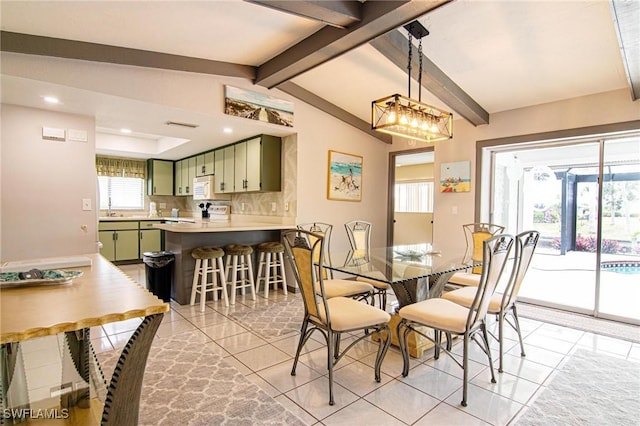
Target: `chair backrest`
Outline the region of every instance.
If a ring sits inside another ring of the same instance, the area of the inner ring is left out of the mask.
[[[323,246],[326,238],[322,235],[303,230],[291,230],[283,233],[283,242],[285,247],[286,257],[290,264],[303,299],[306,314],[310,315],[316,319],[320,319],[319,309],[319,303],[322,302],[329,322],[328,312],[322,274],[317,274],[318,269],[316,265],[321,265],[324,259]],[[316,283],[317,281],[320,289],[320,296],[316,290]]]
[[[315,242],[315,237],[312,235],[319,235],[323,237],[323,247],[322,253],[324,257],[323,264],[327,264],[331,265],[330,248],[330,244],[332,228],[331,224],[320,222],[315,222],[311,223],[299,224],[296,227],[300,230],[304,230],[308,232],[307,238],[312,246]],[[333,271],[323,268],[322,267],[323,274],[323,278],[333,278]],[[315,261],[318,263],[320,254],[319,252],[314,252],[314,256],[316,256]]]
[[[357,251],[370,252],[370,239],[372,224],[369,222],[357,220],[345,223],[345,227],[352,251]]]
[[[502,234],[491,237],[483,242],[483,261],[481,275],[476,295],[469,311],[469,315],[467,319],[467,329],[475,328],[485,317],[493,294],[496,288],[507,263],[509,255],[514,244],[514,236],[506,234]]]
[[[540,233],[534,230],[530,230],[521,233],[515,236],[515,254],[514,267],[511,276],[503,294],[502,307],[505,308],[515,303],[521,286],[529,267],[539,239]]]
[[[466,244],[466,248],[464,257],[464,261],[478,261],[482,260],[483,254],[483,242],[493,236],[503,232],[505,228],[504,226],[489,223],[479,222],[478,223],[464,224],[463,228]],[[473,268],[473,273],[480,273],[481,267]]]

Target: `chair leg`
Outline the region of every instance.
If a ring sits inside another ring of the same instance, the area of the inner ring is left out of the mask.
[[[498,316],[498,329],[499,351],[499,365],[498,372],[501,373],[503,372],[503,367],[504,351],[503,347],[504,337],[503,335],[504,331],[504,317],[506,313],[501,310]]]
[[[470,337],[468,332],[466,332],[463,337],[463,394],[463,398],[460,404],[464,407],[468,406],[467,405],[467,389],[468,383],[467,385],[468,377],[468,351],[469,341]]]
[[[399,345],[400,350],[403,358],[403,369],[402,373],[403,377],[407,377],[409,370],[409,358],[407,344],[408,333],[410,330],[406,324],[405,320],[403,319],[396,325],[396,333]]]
[[[208,282],[210,272],[209,269],[209,259],[203,259],[202,262],[202,270],[201,268],[202,273],[200,279],[201,279],[200,292],[200,311],[205,312],[205,305],[207,292],[207,288],[209,284],[209,280]]]
[[[335,341],[334,358],[336,359],[338,358],[340,353],[341,335],[340,333],[335,333]]]
[[[300,337],[297,348],[291,373],[292,377],[296,375],[296,371],[297,365],[299,358],[300,353],[305,342],[308,325],[308,320],[309,319],[305,318],[302,324],[300,333]]]
[[[516,305],[514,304],[511,309],[512,309],[512,312],[514,319],[515,326],[518,336],[521,349],[521,356],[524,357],[526,356],[524,349],[523,340],[522,341],[521,331],[520,327],[519,320],[517,313]]]
[[[265,256],[266,257],[266,261],[264,267],[264,274],[263,278],[264,286],[263,294],[265,298],[268,298],[271,270],[270,271],[271,257],[271,253],[266,253]]]
[[[386,325],[382,328],[378,328],[379,341],[379,345],[378,352],[376,358],[374,372],[375,370],[375,380],[378,384],[381,380],[381,376],[380,372],[382,363],[385,357],[391,342],[391,332],[389,327],[390,326]],[[384,344],[383,343],[383,333],[385,333]]]
[[[483,322],[481,325],[482,334],[482,338],[484,342],[484,344],[486,348],[486,353],[489,361],[489,365],[491,374],[491,381],[492,383],[496,383],[495,375],[494,373],[493,364],[490,347],[489,346],[488,332],[487,331],[486,324]]]
[[[253,269],[252,264],[251,255],[245,255],[245,260],[248,273],[248,281],[250,284],[250,291],[252,298],[252,300],[256,300],[256,296]]]
[[[334,400],[333,389],[333,380],[334,352],[333,354],[334,346],[333,341],[335,337],[334,336],[332,331],[328,329],[327,349],[328,353],[327,355],[327,359],[329,374],[329,405],[333,406],[335,404]]]
[[[194,273],[193,277],[191,294],[190,299],[190,304],[191,306],[195,304],[196,295],[198,284],[198,280],[201,264],[201,259],[196,259]]]
[[[285,269],[284,257],[282,252],[281,252],[279,253],[278,254],[278,259],[281,276],[282,282],[283,292],[286,296],[288,292],[287,287]]]
[[[228,307],[229,305],[229,301],[227,293],[226,281],[224,273],[224,267],[223,262],[220,256],[217,260],[217,271],[219,283],[220,288],[223,295],[225,306]],[[214,283],[217,281],[214,279]],[[213,294],[217,294],[217,291]],[[215,277],[215,272],[214,275]]]

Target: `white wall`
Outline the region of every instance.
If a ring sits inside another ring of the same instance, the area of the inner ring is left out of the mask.
[[[92,117],[64,114],[9,105],[2,105],[1,156],[1,187],[2,199],[0,221],[1,236],[0,243],[0,257],[3,261],[79,254],[96,252],[97,230],[95,151],[95,123]],[[57,142],[42,140],[42,126],[66,129],[85,130],[88,135],[88,142]],[[82,211],[82,202],[84,198],[91,200],[92,211]]]
[[[454,140],[435,143],[434,180],[439,183],[441,162],[471,161],[472,190],[467,193],[435,193],[434,232],[434,246],[448,253],[464,251],[465,243],[461,225],[474,222],[476,141],[523,135],[640,120],[640,101],[632,102],[627,89],[615,91],[515,110],[491,114],[490,124],[476,127],[463,120],[457,119],[454,124]],[[411,149],[406,140],[395,140],[390,150],[395,151]],[[457,207],[457,214],[452,213],[453,207]]]

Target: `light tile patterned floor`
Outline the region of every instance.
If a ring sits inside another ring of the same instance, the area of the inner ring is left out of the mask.
[[[319,340],[308,343],[295,377],[289,375],[298,338],[290,335],[265,339],[230,318],[231,313],[251,309],[268,301],[259,295],[256,301],[238,296],[236,305],[227,308],[220,302],[207,303],[205,312],[200,312],[198,308],[171,303],[172,311],[165,316],[157,335],[166,336],[190,330],[198,330],[208,337],[210,347],[223,356],[248,378],[310,425],[511,425],[550,382],[556,370],[579,348],[640,362],[640,345],[626,341],[528,319],[521,319],[527,357],[521,357],[515,332],[508,331],[503,373],[496,373],[497,383],[491,384],[486,359],[482,351],[474,349],[470,356],[470,384],[467,408],[461,406],[462,371],[446,355],[435,361],[429,351],[419,360],[412,359],[410,374],[404,379],[401,374],[402,361],[398,349],[391,347],[382,366],[382,379],[379,384],[374,381],[373,365],[376,345],[366,341],[339,362],[335,374],[335,406],[328,405],[328,380],[326,372],[326,350]],[[91,330],[96,350],[122,347],[137,324],[135,320]],[[122,270],[141,283],[145,283],[144,264],[120,266]],[[270,300],[282,300],[283,294],[270,292]],[[497,357],[497,342],[492,342],[493,354]],[[459,344],[453,352],[462,350]]]

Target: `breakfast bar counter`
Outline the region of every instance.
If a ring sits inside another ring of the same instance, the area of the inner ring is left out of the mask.
[[[154,228],[165,230],[165,250],[175,255],[174,281],[171,291],[171,298],[182,305],[189,303],[195,265],[195,261],[191,255],[192,250],[199,247],[222,247],[228,244],[243,244],[253,246],[262,242],[275,241],[281,241],[281,233],[286,230],[295,228],[295,224],[288,224],[278,220],[243,218],[232,217],[229,221],[209,221],[197,219],[192,223],[175,223],[153,224]]]

